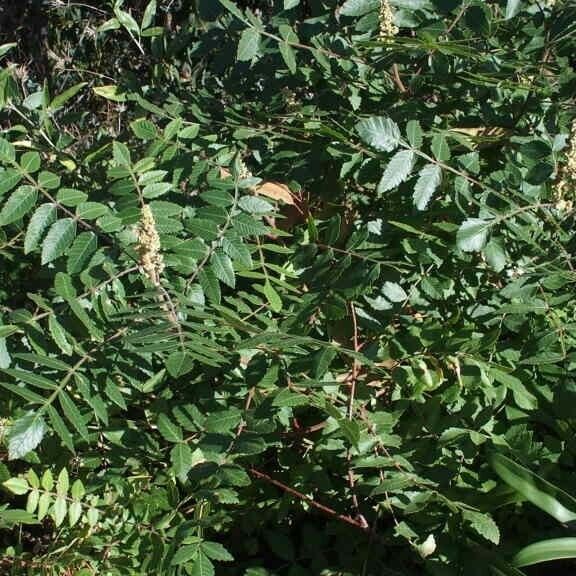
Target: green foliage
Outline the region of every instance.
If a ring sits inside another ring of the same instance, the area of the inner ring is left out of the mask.
[[[514,558],[515,565],[522,567],[562,559],[571,559],[576,557],[576,538],[556,538],[532,544],[522,549]]]
[[[574,568],[574,413],[576,352],[574,234],[576,138],[573,94],[576,10],[570,2],[389,0],[399,35],[383,34],[381,0],[199,0],[187,3],[116,1],[97,4],[51,2],[36,8],[48,32],[0,46],[0,337],[0,573],[5,574],[329,575],[520,575],[522,567],[557,559]]]

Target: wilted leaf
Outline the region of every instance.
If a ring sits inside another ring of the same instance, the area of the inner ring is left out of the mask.
[[[285,204],[294,205],[295,201],[290,189],[286,185],[274,182],[265,182],[255,187],[255,192],[256,194],[265,196],[274,200],[284,202]]]

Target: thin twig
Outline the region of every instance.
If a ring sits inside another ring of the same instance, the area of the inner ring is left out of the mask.
[[[355,357],[353,361],[352,372],[350,380],[350,389],[348,403],[348,419],[353,419],[353,406],[355,397],[356,387],[360,366],[358,359]],[[350,303],[349,307],[353,326],[353,344],[355,352],[359,352],[360,348],[359,346],[358,333],[357,319],[354,304]]]
[[[271,484],[279,488],[285,492],[307,503],[314,508],[335,519],[352,526],[365,532],[369,532],[369,528],[365,526],[362,522],[351,517],[339,513],[333,509],[317,502],[310,497],[290,487],[262,472],[253,468],[249,468],[250,474]]]
[[[395,62],[392,66],[392,78],[395,84],[398,88],[401,93],[404,94],[408,93],[408,90],[404,84],[400,76],[398,66]]]
[[[353,506],[356,511],[357,518],[364,528],[368,529],[369,525],[360,511],[360,507],[355,488],[355,480],[353,472],[350,466],[351,462],[351,454],[349,449],[347,452],[348,471],[347,475],[352,499]],[[347,416],[349,420],[353,420],[354,410],[354,404],[356,389],[356,385],[360,370],[360,364],[356,356],[354,357],[350,379]],[[359,352],[360,348],[358,333],[358,327],[356,313],[353,301],[349,306],[353,329],[353,344],[355,352]]]

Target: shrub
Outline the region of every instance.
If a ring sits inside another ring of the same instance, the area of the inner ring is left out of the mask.
[[[0,566],[5,574],[291,574],[521,574],[519,567],[576,554],[567,526],[576,516],[573,427],[575,332],[573,201],[576,178],[575,74],[573,69],[575,8],[568,2],[449,0],[305,0],[134,2],[6,4],[4,18],[43,18],[38,35],[15,32],[1,47],[0,112],[5,129],[0,140],[0,457]]]

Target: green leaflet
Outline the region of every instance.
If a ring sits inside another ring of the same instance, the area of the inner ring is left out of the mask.
[[[142,19],[141,26],[142,31],[152,25],[157,9],[157,0],[150,0],[147,5],[144,12]]]
[[[408,140],[411,146],[416,149],[421,148],[423,141],[423,132],[419,120],[410,120],[406,126],[406,132]]]
[[[238,46],[236,57],[238,61],[251,61],[259,54],[261,35],[257,29],[253,28],[247,28],[242,32]]]
[[[0,138],[0,159],[4,162],[9,163],[14,162],[16,156],[15,149],[11,142],[3,138]]]
[[[21,173],[17,170],[8,168],[0,171],[0,196],[1,198],[4,194],[12,189],[21,181],[22,177]]]
[[[195,218],[186,223],[186,228],[194,235],[199,236],[203,239],[207,241],[215,240],[218,236],[218,228],[216,224],[212,221],[207,219],[199,218]]]
[[[194,576],[214,576],[215,572],[215,568],[211,561],[205,553],[201,549],[198,553],[192,568],[191,574]]]
[[[27,372],[23,370],[9,369],[3,369],[3,372],[22,382],[41,389],[51,391],[57,389],[57,385],[49,379],[33,372]]]
[[[11,358],[7,348],[6,342],[6,338],[0,338],[0,367],[1,369],[10,367],[11,362]]]
[[[232,0],[218,0],[222,6],[223,6],[232,14],[241,21],[245,21],[244,16],[242,12],[236,5]]]
[[[14,357],[27,362],[44,366],[58,371],[69,372],[72,368],[70,365],[58,359],[51,356],[46,356],[33,353],[17,353]],[[40,375],[35,373],[34,377],[43,377]]]
[[[124,11],[117,7],[115,7],[114,12],[116,17],[122,26],[123,26],[129,31],[138,33],[140,32],[138,24],[134,18],[127,12]]]
[[[150,121],[144,118],[142,118],[132,122],[130,126],[135,135],[139,138],[146,140],[150,140],[154,138],[157,134],[157,129],[155,125]]]
[[[99,218],[104,215],[108,213],[108,207],[100,203],[94,202],[81,202],[76,208],[76,213],[78,217],[83,220],[93,220]]]
[[[411,150],[402,150],[394,155],[387,166],[385,171],[377,187],[377,192],[380,194],[395,188],[409,177],[413,167],[414,157],[414,152]]]
[[[520,550],[514,557],[513,562],[515,566],[520,567],[529,566],[545,562],[556,560],[576,558],[576,538],[566,537],[546,540],[533,543]]]
[[[450,149],[446,137],[442,134],[437,134],[433,137],[431,146],[434,155],[438,161],[446,161],[450,159],[451,155]]]
[[[142,192],[144,198],[150,199],[157,198],[166,194],[172,189],[172,185],[169,183],[155,183],[153,184],[149,184],[145,186]]]
[[[474,511],[466,510],[463,513],[464,519],[469,522],[474,530],[483,537],[495,544],[499,544],[500,540],[500,531],[493,519],[489,515]]]
[[[58,272],[55,277],[54,282],[54,286],[55,292],[65,300],[73,300],[77,297],[77,292],[73,281],[71,276],[63,272]]]
[[[87,194],[79,190],[70,188],[61,188],[56,195],[56,199],[58,203],[66,206],[73,207],[77,206],[79,204],[83,203],[87,200],[88,196]]]
[[[163,413],[158,416],[157,423],[158,429],[166,441],[177,443],[183,441],[183,437],[181,428],[170,419],[166,414]]]
[[[274,211],[274,207],[270,203],[263,199],[256,196],[243,196],[237,204],[244,210],[249,213],[254,213],[259,214],[270,213]]]
[[[47,203],[39,206],[32,216],[28,225],[24,241],[24,251],[26,255],[37,248],[47,227],[51,225],[56,219],[57,210],[54,204]]]
[[[13,460],[22,458],[39,445],[43,438],[46,430],[43,418],[37,413],[29,412],[29,413],[15,421],[11,427],[8,440],[8,456],[9,460]]]
[[[85,82],[81,82],[74,85],[67,89],[56,97],[54,97],[50,103],[50,108],[55,110],[63,106],[85,87],[89,83]]]
[[[491,221],[478,218],[468,218],[460,227],[458,230],[456,239],[458,247],[465,252],[472,252],[479,251],[484,247],[487,242],[490,229],[493,224]]]
[[[505,16],[507,20],[512,18],[518,14],[522,7],[522,0],[507,0]]]
[[[282,300],[279,294],[274,288],[270,282],[266,282],[263,287],[263,291],[272,309],[276,312],[280,312],[282,308]]]
[[[0,211],[0,226],[5,226],[13,223],[20,219],[24,216],[33,208],[36,203],[38,195],[37,189],[33,186],[23,185],[14,191],[6,201]]]
[[[203,268],[198,275],[198,279],[203,290],[209,299],[217,304],[220,303],[221,297],[221,293],[218,280],[211,268]]]
[[[19,524],[23,524],[27,525],[39,523],[33,515],[23,510],[13,509],[8,510],[0,510],[0,525],[5,526],[11,528]]]
[[[71,300],[67,302],[74,314],[80,321],[88,331],[91,337],[98,341],[102,340],[103,336],[102,330],[100,329],[81,305],[77,300]]]
[[[62,255],[72,243],[76,234],[76,222],[70,218],[64,218],[54,223],[50,228],[42,244],[42,248],[41,261],[43,265],[48,264]]]
[[[58,394],[58,398],[63,414],[68,420],[84,440],[88,440],[89,434],[84,418],[75,403],[66,391],[60,390]]]
[[[234,261],[245,267],[250,268],[254,265],[249,247],[239,238],[231,234],[229,234],[222,239],[222,245],[225,253]]]
[[[127,406],[125,401],[121,390],[111,378],[107,378],[106,384],[104,390],[105,395],[115,404],[121,408],[121,409],[126,410]]]
[[[211,559],[219,561],[230,562],[234,560],[233,556],[220,543],[204,541],[201,545],[201,549],[203,553]]]
[[[128,167],[131,165],[131,157],[130,152],[127,146],[123,143],[114,140],[113,145],[113,156],[115,161],[119,166]]]
[[[95,234],[91,232],[83,232],[77,236],[69,250],[67,262],[67,270],[68,274],[76,274],[82,271],[88,259],[97,250],[97,238]]]
[[[507,373],[492,367],[490,374],[499,382],[503,384],[512,391],[516,404],[521,408],[527,410],[533,410],[537,408],[538,404],[538,400],[526,387],[521,380]]]
[[[72,453],[74,450],[74,439],[69,429],[56,409],[51,405],[47,405],[46,410],[52,427],[61,440],[65,447],[69,449]]]
[[[175,378],[183,375],[189,372],[193,368],[194,364],[193,358],[189,352],[179,350],[170,354],[166,361],[166,367],[169,373]]]
[[[171,565],[178,565],[187,563],[191,560],[198,554],[200,543],[196,543],[190,545],[184,546],[177,550],[173,557],[171,561]]]
[[[420,171],[419,176],[414,188],[413,198],[414,204],[421,211],[426,210],[433,195],[441,182],[442,176],[442,170],[437,164],[429,164]]]
[[[379,0],[346,0],[341,8],[340,13],[345,16],[351,16],[355,17],[362,16],[369,12],[374,11],[380,8],[380,4]]]
[[[297,70],[297,65],[296,56],[295,52],[291,46],[288,41],[280,42],[279,48],[283,58],[285,62],[292,74],[295,74]]]
[[[51,516],[56,526],[60,526],[63,522],[66,516],[68,510],[66,501],[64,497],[60,496],[55,499],[51,512]]]
[[[398,126],[390,118],[384,117],[372,117],[372,118],[361,120],[356,126],[356,130],[363,141],[378,150],[386,152],[391,152],[399,146],[401,136]]]
[[[233,288],[235,287],[235,275],[231,259],[225,254],[216,250],[212,255],[210,261],[212,270],[216,278],[222,282]]]
[[[181,442],[176,444],[175,444],[170,453],[170,459],[174,473],[182,482],[185,482],[187,475],[193,464],[193,458],[192,451],[187,444]]]
[[[178,138],[187,140],[189,139],[193,139],[197,137],[199,133],[200,127],[198,124],[193,124],[188,126],[187,126],[178,132]]]
[[[576,499],[529,470],[503,455],[496,453],[490,457],[490,463],[496,472],[502,479],[516,490],[525,498],[552,516],[560,522],[566,523],[576,519]]]
[[[34,151],[35,152],[27,152],[22,155],[20,162],[20,166],[24,172],[27,172],[28,174],[32,174],[36,172],[40,169],[41,165],[41,159],[39,153]]]
[[[294,29],[290,26],[283,24],[279,26],[279,31],[284,41],[280,43],[278,47],[283,59],[291,73],[295,74],[297,70],[297,66],[296,53],[292,46],[294,44],[299,44],[299,39]]]
[[[45,189],[50,190],[57,189],[60,185],[61,180],[60,176],[52,172],[46,171],[41,171],[38,177],[38,186]]]
[[[219,433],[225,433],[230,431],[240,424],[241,414],[238,410],[234,410],[229,410],[220,412],[216,412],[208,416],[204,424],[206,430],[210,432]]]
[[[12,493],[16,495],[23,495],[27,493],[29,489],[28,482],[23,478],[12,478],[2,483],[4,484],[2,485]]]

